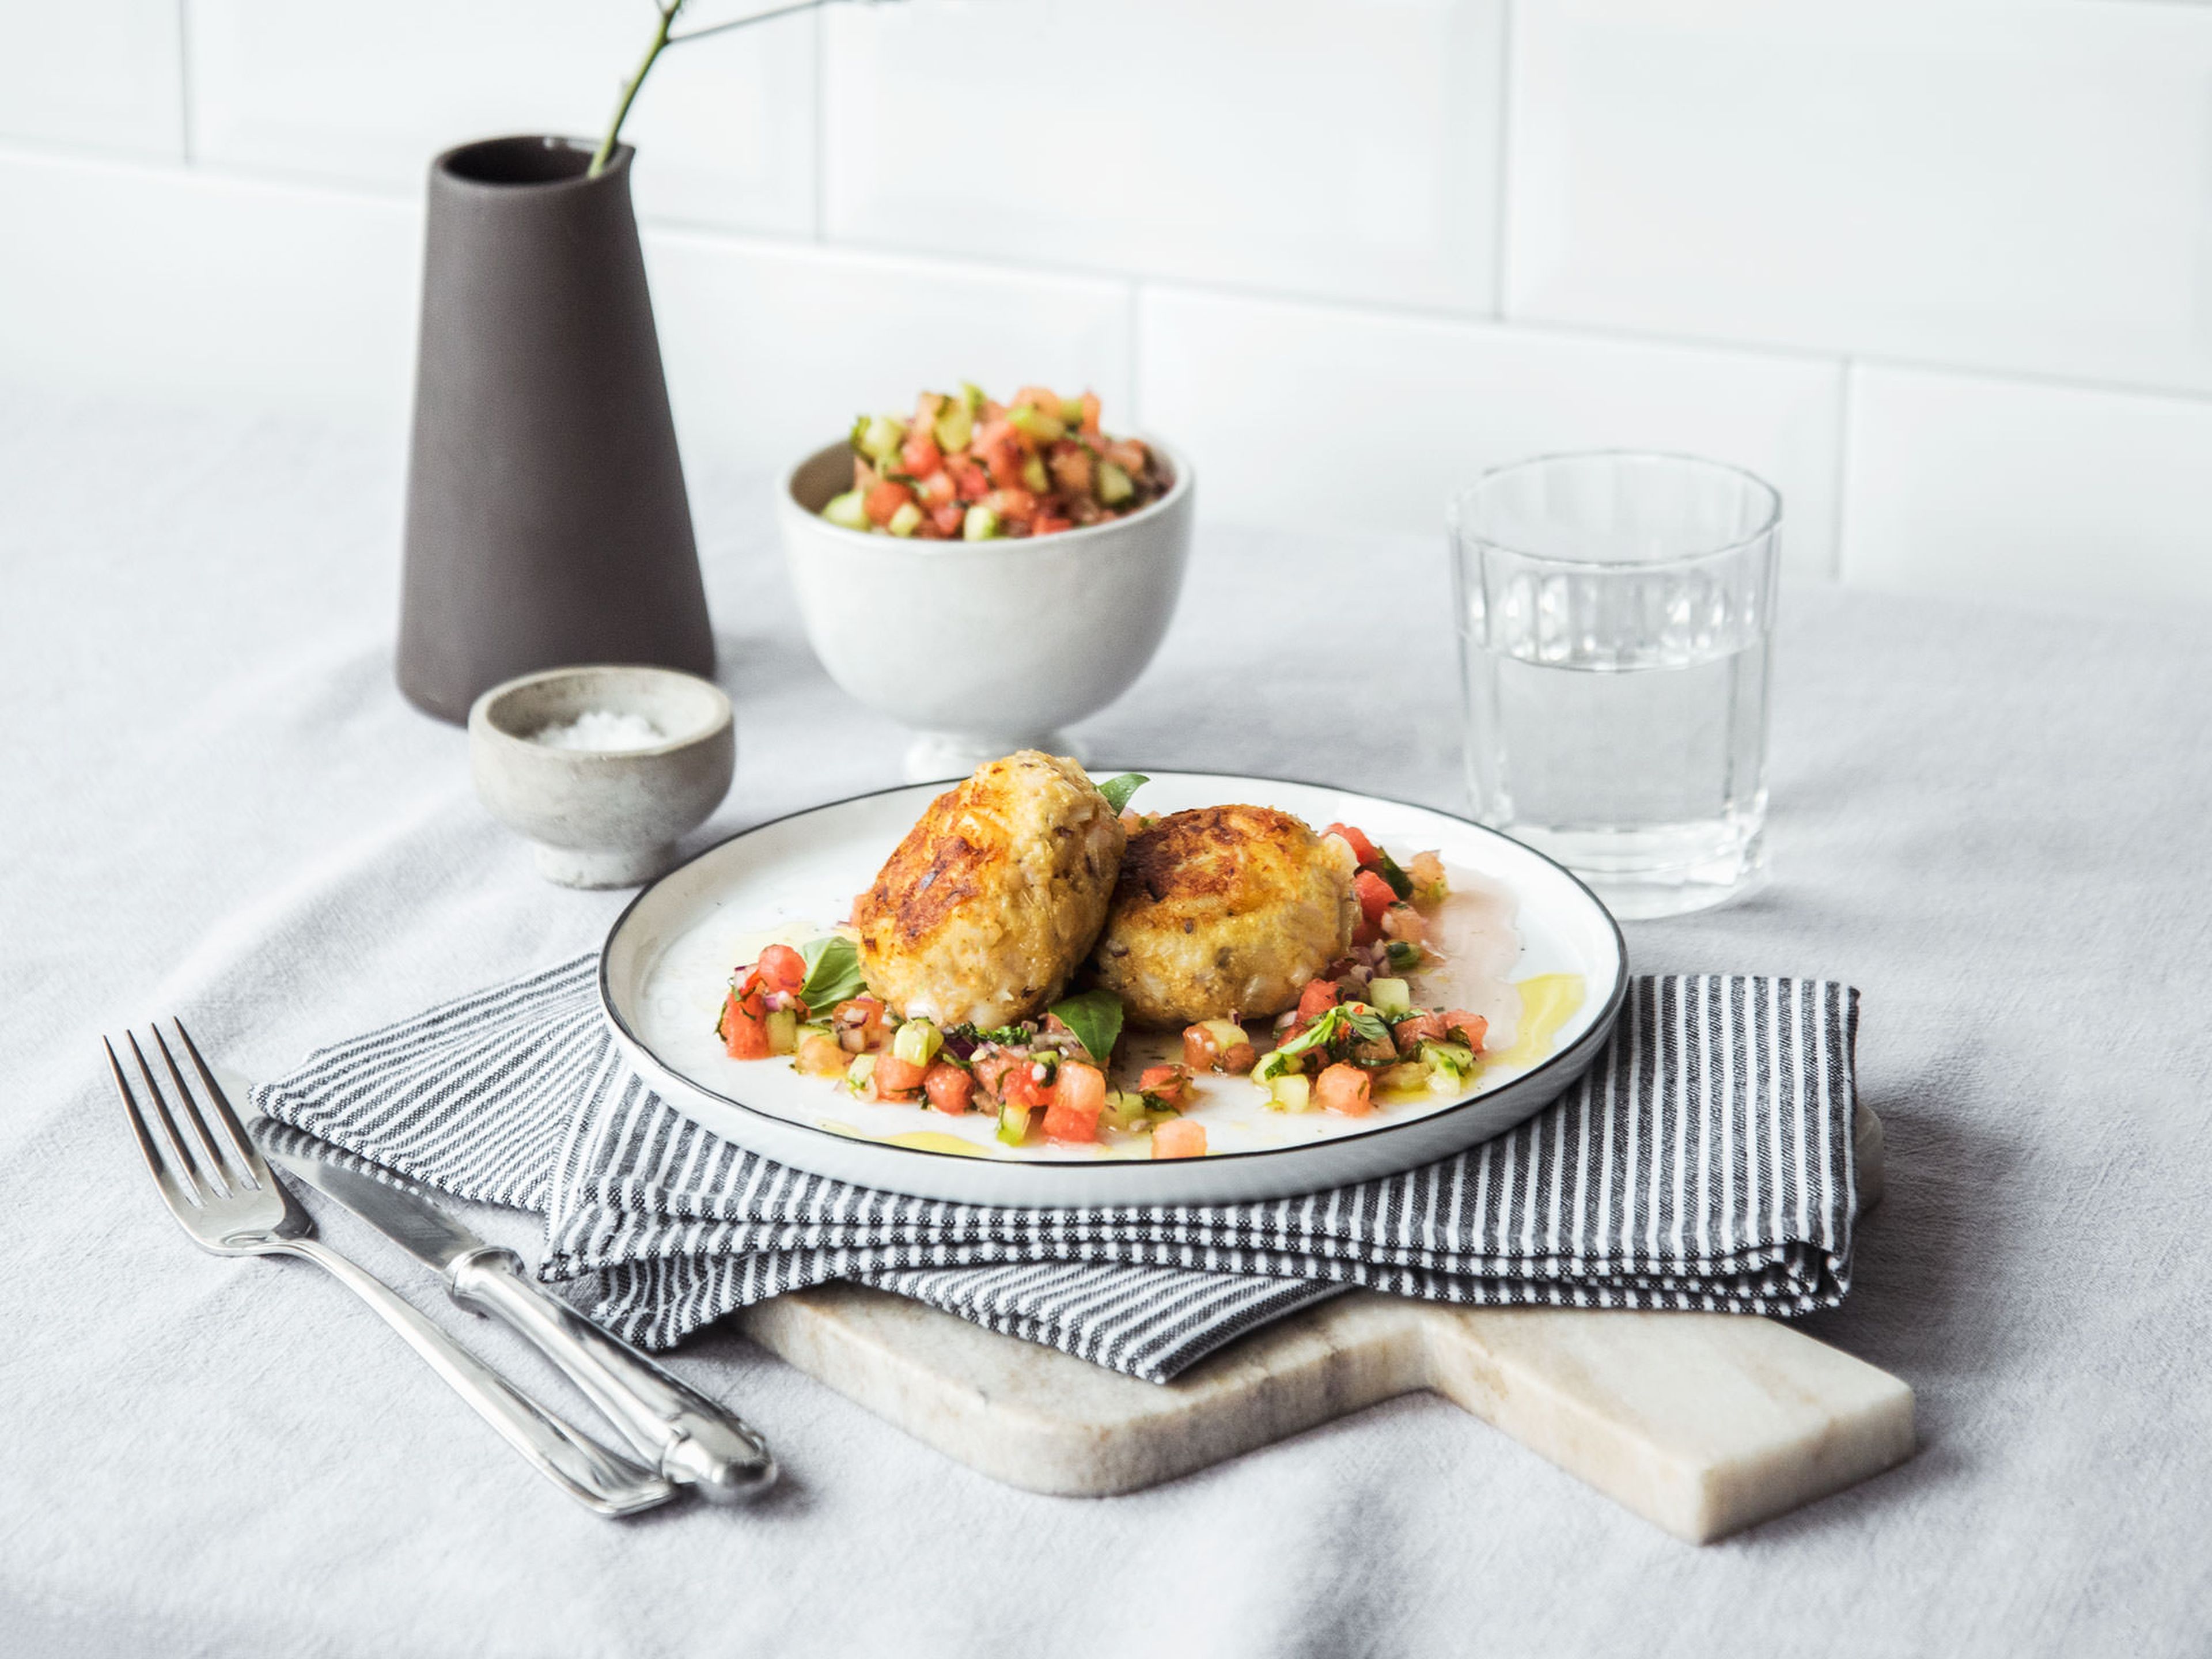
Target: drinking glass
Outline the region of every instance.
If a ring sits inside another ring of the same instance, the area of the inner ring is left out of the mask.
[[[1491,471],[1453,501],[1450,524],[1465,702],[1466,763],[1479,818],[1566,864],[1622,918],[1650,918],[1705,908],[1750,890],[1764,872],[1769,684],[1781,517],[1779,493],[1753,475],[1721,463],[1665,453],[1609,452],[1540,457]]]

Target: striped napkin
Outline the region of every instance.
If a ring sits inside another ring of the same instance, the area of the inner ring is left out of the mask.
[[[756,1156],[701,1128],[660,1100],[628,1068],[599,1011],[595,957],[584,955],[313,1054],[295,1073],[252,1091],[263,1114],[455,1194],[544,1213],[548,1246],[539,1272],[639,1346],[662,1349],[740,1305],[835,1278],[872,1285],[1138,1376],[1162,1382],[1240,1334],[1355,1285],[1452,1303],[1714,1310],[1790,1316],[1836,1304],[1848,1290],[1856,1182],[1852,1130],[1856,992],[1834,982],[1713,975],[1635,979],[1612,1039],[1583,1080],[1516,1131],[1426,1168],[1292,1200],[1210,1206],[1024,1209],[910,1198],[814,1176]]]

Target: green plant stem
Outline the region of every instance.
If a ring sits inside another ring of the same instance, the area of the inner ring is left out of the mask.
[[[586,177],[596,178],[603,173],[615,153],[622,126],[648,72],[669,43],[672,27],[684,0],[672,0],[664,4],[656,0],[659,21],[650,46],[634,76],[626,82],[609,129],[590,162]]]

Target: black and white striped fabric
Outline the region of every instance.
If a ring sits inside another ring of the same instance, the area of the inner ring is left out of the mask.
[[[1835,982],[1743,976],[1662,976],[1633,981],[1614,1036],[1583,1080],[1517,1130],[1432,1166],[1300,1199],[1218,1206],[1029,1209],[962,1205],[857,1188],[770,1163],[703,1130],[654,1096],[623,1062],[596,1005],[596,957],[582,957],[315,1053],[291,1076],[254,1091],[263,1113],[457,1195],[538,1211],[547,1217],[546,1279],[575,1282],[593,1316],[644,1347],[665,1347],[739,1305],[832,1278],[869,1283],[1134,1375],[1163,1381],[1244,1331],[1355,1285],[1441,1301],[1796,1314],[1837,1304],[1848,1289],[1856,1185],[1852,1130],[1856,993]]]

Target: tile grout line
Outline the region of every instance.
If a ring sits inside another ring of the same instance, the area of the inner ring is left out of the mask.
[[[175,0],[179,45],[179,146],[181,160],[186,167],[193,166],[195,160],[192,137],[194,103],[192,94],[192,58],[190,0]]]
[[[1507,320],[1511,214],[1511,120],[1515,74],[1513,55],[1516,35],[1516,0],[1501,0],[1497,85],[1497,155],[1495,185],[1492,314],[1501,322]]]
[[[811,186],[811,240],[817,245],[826,240],[826,163],[827,146],[825,100],[828,44],[824,7],[816,6],[810,17],[813,42],[811,83],[811,137],[812,149]]]
[[[1115,284],[1126,290],[1224,299],[1243,304],[1304,307],[1354,321],[1425,324],[1744,357],[1775,363],[1936,374],[1971,381],[2151,400],[2199,407],[2212,404],[2212,386],[2202,388],[2068,374],[2063,372],[1808,347],[1711,336],[1650,332],[1598,323],[1519,315],[1510,318],[1413,307],[1385,300],[1303,294],[1160,278],[1135,272],[1076,266],[1019,266],[923,248],[836,241],[654,216],[641,221],[646,234],[677,234],[733,250],[904,260],[989,278],[1032,278]],[[417,206],[419,198],[404,191],[350,180],[267,173],[244,165],[192,163],[170,166],[63,146],[0,140],[0,159],[34,165],[82,165],[155,178],[167,175],[392,206]]]

